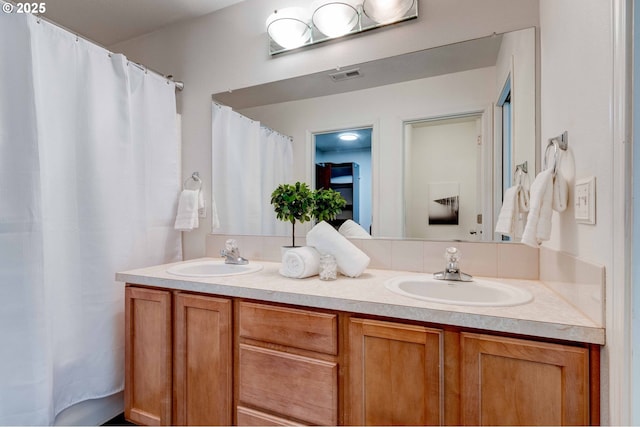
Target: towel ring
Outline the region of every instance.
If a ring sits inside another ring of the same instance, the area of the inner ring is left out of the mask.
[[[519,164],[516,168],[513,178],[513,184],[516,185],[524,186],[525,185],[525,181],[528,181],[528,174],[526,170],[527,169],[521,168]]]
[[[558,169],[561,152],[558,150],[566,151],[568,147],[568,133],[566,130],[564,133],[556,137],[550,139],[547,146],[545,150],[544,161],[544,170],[548,169],[548,165],[549,149],[554,146],[554,160],[552,172],[555,175]]]
[[[200,190],[202,186],[202,181],[199,176],[199,172],[193,172],[191,176],[184,181],[183,185],[183,189],[188,189],[187,185],[191,182],[195,182],[197,184],[197,188],[194,189],[196,190]]]

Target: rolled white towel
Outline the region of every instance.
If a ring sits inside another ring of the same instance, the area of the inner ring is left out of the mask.
[[[178,208],[174,228],[181,231],[190,231],[199,226],[198,213],[199,196],[200,190],[190,190],[186,189],[181,192],[178,204]]]
[[[350,219],[348,219],[338,228],[338,232],[344,236],[348,238],[371,239],[371,236],[361,225]]]
[[[314,247],[321,253],[326,253],[331,254],[335,257],[340,272],[345,275],[351,277],[359,277],[369,264],[370,258],[346,238],[325,221],[321,221],[307,233],[306,240],[307,244]]]
[[[307,246],[289,249],[283,254],[281,267],[279,271],[280,274],[286,277],[295,278],[304,278],[316,275],[319,273],[320,254],[314,247]]]

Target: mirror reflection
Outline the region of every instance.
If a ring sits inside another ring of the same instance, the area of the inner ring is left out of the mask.
[[[494,233],[495,220],[502,201],[503,189],[510,186],[515,165],[528,162],[530,176],[535,175],[536,147],[535,30],[531,28],[468,41],[300,77],[213,95],[213,99],[294,139],[294,178],[316,185],[316,163],[359,163],[347,158],[317,161],[319,136],[349,129],[371,128],[371,162],[369,184],[364,184],[362,169],[359,174],[359,192],[371,191],[370,227],[364,227],[375,237],[411,238],[447,240],[502,240],[503,236]],[[465,151],[457,151],[462,145],[457,136],[439,134],[441,130],[457,126],[467,127]],[[439,205],[455,211],[448,220],[437,219]],[[414,137],[432,134],[425,142],[418,142]],[[457,210],[449,203],[457,198]]]

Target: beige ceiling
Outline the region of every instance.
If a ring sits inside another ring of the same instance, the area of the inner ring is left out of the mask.
[[[46,0],[47,12],[43,15],[48,19],[61,25],[78,34],[107,47],[116,43],[152,32],[170,24],[208,14],[244,0]]]

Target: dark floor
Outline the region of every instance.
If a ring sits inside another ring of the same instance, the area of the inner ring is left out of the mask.
[[[122,413],[117,416],[104,423],[103,426],[131,426],[136,425],[125,420],[124,415],[124,413]]]

